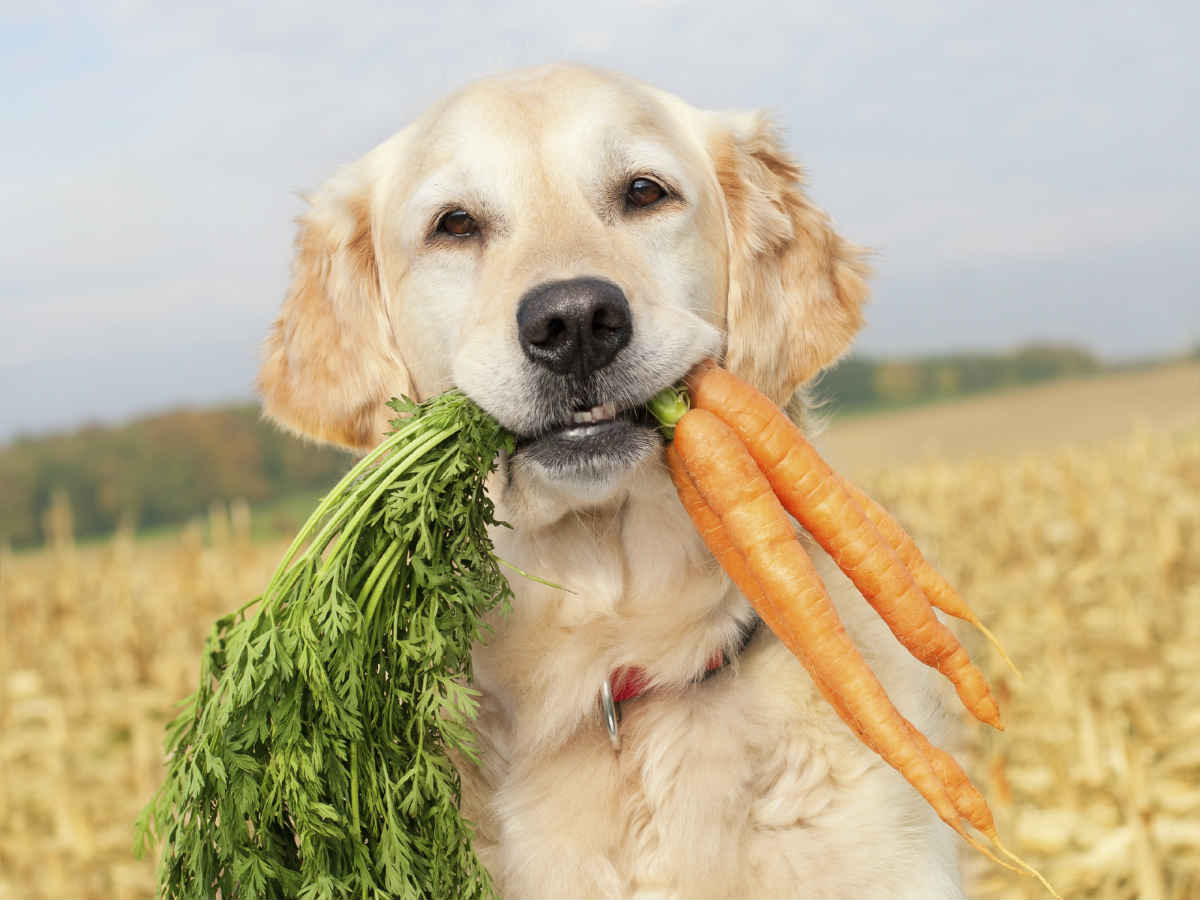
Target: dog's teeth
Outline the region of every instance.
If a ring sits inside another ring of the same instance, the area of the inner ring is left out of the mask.
[[[577,411],[572,414],[572,424],[585,424],[605,421],[610,420],[616,417],[616,408],[614,403],[609,402],[596,406],[589,410],[583,411]]]

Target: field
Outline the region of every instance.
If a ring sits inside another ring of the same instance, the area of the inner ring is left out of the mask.
[[[1037,864],[1065,896],[1184,897],[1200,895],[1200,366],[1192,364],[1152,373],[1089,379],[834,424],[822,442],[830,455],[898,514],[1004,642],[1025,677],[1015,679],[980,640],[970,646],[998,690],[1009,730],[1001,735],[966,726],[968,769],[987,794],[1010,846]],[[68,509],[53,514],[54,546],[42,552],[0,555],[0,897],[149,896],[154,891],[153,863],[131,857],[132,821],[161,778],[160,734],[174,702],[193,689],[200,647],[211,622],[261,589],[284,544],[251,540],[249,513],[240,503],[174,535],[78,546],[71,540]],[[1035,882],[1013,876],[968,852],[963,857],[972,895],[1041,896]]]

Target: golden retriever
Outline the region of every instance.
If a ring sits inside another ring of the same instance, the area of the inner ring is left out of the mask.
[[[329,180],[301,220],[293,282],[267,343],[259,384],[267,414],[302,435],[363,450],[385,434],[391,395],[427,396],[457,385],[519,437],[490,484],[501,517],[513,525],[494,534],[499,554],[526,570],[570,588],[568,593],[515,577],[513,610],[473,657],[482,763],[461,765],[466,813],[478,825],[477,848],[505,896],[960,896],[954,837],[909,785],[856,739],[819,695],[804,669],[766,629],[705,550],[676,497],[665,468],[662,439],[639,410],[647,399],[712,354],[783,405],[849,347],[867,294],[863,251],[840,237],[803,193],[800,172],[761,113],[708,112],[625,77],[576,66],[551,66],[480,81],[453,95]],[[850,632],[904,714],[937,742],[949,729],[935,677],[912,661],[822,553],[812,550]],[[605,686],[633,696],[606,707]]]

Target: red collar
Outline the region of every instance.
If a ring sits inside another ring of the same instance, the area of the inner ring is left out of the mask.
[[[615,669],[607,681],[602,683],[598,698],[601,711],[614,752],[620,752],[621,742],[619,723],[621,719],[621,702],[640,696],[650,688],[651,680],[646,670],[639,666],[626,666]],[[756,615],[742,626],[741,640],[733,655],[740,653],[746,647],[761,623],[761,619]],[[728,660],[724,652],[718,649],[710,657],[704,674],[698,680],[702,680],[724,666]]]
[[[641,666],[624,666],[614,670],[610,676],[609,682],[612,692],[613,702],[618,704],[637,697],[646,692],[651,683],[649,673]],[[710,658],[706,666],[705,673],[713,672],[726,664],[725,652],[717,649]]]
[[[625,666],[616,668],[611,674],[609,680],[613,703],[618,704],[642,695],[650,688],[651,680],[648,672],[640,666]],[[761,625],[761,619],[756,615],[742,627],[740,640],[732,655],[736,656],[744,649]],[[717,649],[709,658],[703,676],[696,680],[701,680],[727,664],[729,660],[723,650]]]

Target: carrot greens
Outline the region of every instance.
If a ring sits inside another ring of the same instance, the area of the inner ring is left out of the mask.
[[[206,644],[199,686],[167,731],[168,777],[137,822],[139,853],[153,834],[162,842],[158,887],[163,897],[476,897],[494,894],[490,877],[471,849],[472,826],[459,814],[460,783],[450,753],[476,758],[469,723],[476,713],[475,693],[469,686],[471,643],[483,636],[482,616],[511,597],[486,530],[497,521],[483,485],[501,451],[512,449],[512,437],[463,394],[453,390],[421,404],[393,400],[395,431],[330,492],[298,535],[260,598],[216,622]]]

